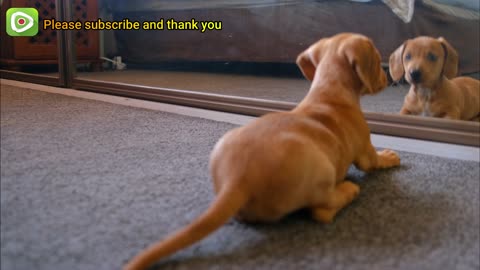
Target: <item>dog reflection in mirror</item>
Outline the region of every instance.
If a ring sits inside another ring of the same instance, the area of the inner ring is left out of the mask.
[[[469,77],[457,77],[458,61],[458,55],[456,51],[445,39],[441,37],[437,39],[430,37],[422,36],[404,42],[403,44],[392,53],[389,60],[390,75],[394,81],[399,81],[403,76],[411,86],[409,91],[405,98],[400,114],[429,116],[457,120],[469,120],[480,121],[480,81]]]

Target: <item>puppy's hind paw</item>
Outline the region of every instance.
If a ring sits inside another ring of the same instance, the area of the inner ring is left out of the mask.
[[[398,154],[394,151],[389,149],[383,149],[385,150],[379,151],[377,153],[379,161],[379,167],[382,168],[387,168],[397,166],[401,165],[400,164],[400,158]]]

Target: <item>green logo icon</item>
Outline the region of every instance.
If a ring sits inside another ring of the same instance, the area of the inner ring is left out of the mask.
[[[38,11],[33,8],[11,8],[7,10],[6,17],[6,31],[8,35],[13,36],[35,36],[38,32]]]

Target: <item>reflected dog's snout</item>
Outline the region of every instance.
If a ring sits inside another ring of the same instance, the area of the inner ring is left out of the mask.
[[[419,83],[421,80],[422,74],[420,70],[418,69],[414,69],[416,70],[411,70],[409,73],[411,79],[413,83]]]

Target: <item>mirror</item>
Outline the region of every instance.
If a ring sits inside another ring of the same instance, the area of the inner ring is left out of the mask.
[[[1,20],[6,24],[1,27],[0,34],[1,49],[0,54],[0,69],[7,71],[12,71],[23,74],[35,74],[45,78],[59,79],[58,66],[58,46],[57,31],[47,30],[42,29],[41,22],[46,19],[56,18],[56,11],[55,0],[43,1],[23,1],[5,0],[0,2],[1,6]],[[35,2],[34,4],[29,2]]]
[[[480,69],[479,43],[480,37],[478,3],[441,0],[408,1],[412,5],[405,5],[405,1],[291,1],[256,0],[248,1],[168,1],[148,0],[138,1],[116,0],[99,0],[95,1],[74,1],[73,9],[76,16],[89,30],[77,33],[77,79],[176,89],[241,97],[296,103],[303,99],[311,84],[302,75],[295,63],[297,55],[317,40],[341,32],[358,32],[370,37],[381,53],[384,68],[388,71],[388,61],[390,56],[405,40],[421,35],[436,37],[442,36],[455,48],[459,55],[458,73],[478,77]],[[375,96],[365,96],[361,101],[364,111],[398,115],[410,86],[403,81],[396,83],[391,81],[389,87]]]

